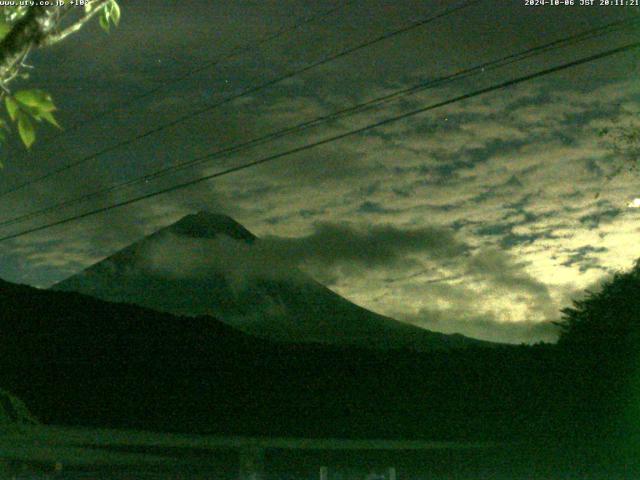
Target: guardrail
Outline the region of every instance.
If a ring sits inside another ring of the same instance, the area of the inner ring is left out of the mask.
[[[365,439],[310,438],[219,436],[176,434],[106,429],[96,429],[43,426],[22,426],[0,430],[0,459],[29,464],[43,465],[54,471],[63,468],[102,465],[114,466],[161,467],[178,468],[186,462],[180,456],[154,453],[162,449],[178,452],[196,448],[200,453],[204,451],[231,450],[238,452],[238,469],[241,479],[259,479],[263,475],[265,451],[269,449],[290,450],[399,450],[472,449],[496,447],[496,442],[452,442],[405,440]],[[206,460],[200,460],[201,465],[206,464]]]

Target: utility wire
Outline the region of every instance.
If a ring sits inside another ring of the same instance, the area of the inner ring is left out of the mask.
[[[277,84],[283,81],[297,76],[385,40],[426,25],[438,19],[446,17],[478,3],[484,0],[467,0],[461,4],[398,29],[326,57],[299,69],[294,70],[261,84],[245,89],[239,93],[227,97],[217,102],[198,109],[125,140],[104,148],[88,156],[81,158],[66,165],[43,174],[30,181],[26,182],[0,193],[0,198],[44,180],[125,146],[130,145],[149,136],[188,121],[195,117],[209,112],[223,105]]]
[[[295,148],[275,154],[250,162],[168,187],[136,197],[66,218],[11,234],[0,238],[0,242],[5,241],[95,215],[161,195],[183,189],[202,182],[227,175],[273,161],[288,156],[349,137],[436,109],[462,101],[529,81],[573,67],[639,48],[640,42],[635,42],[617,48],[611,49],[560,65],[522,76],[480,89],[398,115],[352,130]]]
[[[287,27],[283,27],[258,39],[257,42],[251,42],[235,47],[225,54],[209,62],[203,64],[196,68],[187,71],[170,80],[166,80],[159,85],[137,95],[131,97],[106,110],[96,113],[77,122],[68,127],[60,134],[43,140],[52,142],[59,139],[65,135],[81,128],[85,128],[89,124],[118,111],[129,107],[139,101],[154,95],[169,86],[177,84],[200,72],[213,68],[226,61],[237,57],[248,52],[258,49],[264,45],[281,37],[289,33],[297,30],[308,24],[315,22],[331,15],[348,5],[349,1],[344,1],[335,7],[326,11],[318,12],[309,16],[302,18],[292,26]],[[1,194],[10,193],[10,190]]]
[[[621,28],[637,25],[640,19],[634,19],[613,22],[522,51],[445,76],[417,84],[323,116],[238,144],[217,151],[209,154],[205,158],[201,157],[167,167],[105,188],[0,222],[0,227],[8,226],[20,222],[107,194],[115,192],[136,184],[148,182],[157,178],[250,148],[293,134],[329,121],[360,113],[394,100],[431,88],[439,87],[451,82],[497,69],[553,50],[596,38],[603,35],[618,32]]]

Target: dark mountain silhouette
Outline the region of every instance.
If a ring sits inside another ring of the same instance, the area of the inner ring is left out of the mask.
[[[460,335],[447,335],[429,331],[382,316],[351,303],[298,270],[269,255],[259,248],[260,240],[242,226],[227,216],[202,212],[189,216],[129,246],[100,262],[54,286],[56,290],[75,291],[106,300],[130,303],[179,315],[211,315],[246,332],[284,342],[312,342],[385,348],[410,347],[419,349],[452,348],[482,343]]]
[[[628,422],[612,424],[609,420],[616,411],[622,412],[630,398],[621,389],[609,390],[610,385],[625,379],[602,367],[594,373],[590,353],[551,345],[474,347],[445,351],[384,350],[342,346],[274,343],[239,331],[210,317],[179,317],[131,305],[107,302],[76,293],[42,290],[0,281],[0,387],[20,398],[37,419],[47,424],[144,429],[162,431],[247,435],[453,439],[528,439],[553,436],[568,441],[577,436],[593,441],[598,435],[628,431]]]
[[[555,428],[548,411],[537,412],[538,404],[548,405],[564,386],[550,388],[546,380],[558,373],[544,351],[535,361],[528,348],[504,347],[423,353],[407,350],[373,350],[305,344],[278,344],[248,335],[210,317],[179,317],[130,305],[105,302],[82,294],[45,290],[0,281],[0,385],[22,400],[42,423],[244,435],[434,438],[469,438],[511,435],[513,431],[534,428],[544,421],[546,432]],[[535,387],[535,402],[526,402]]]

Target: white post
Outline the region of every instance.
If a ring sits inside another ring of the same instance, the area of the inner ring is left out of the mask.
[[[396,468],[394,467],[390,467],[388,471],[388,480],[396,480]]]
[[[328,467],[324,466],[321,466],[320,469],[320,480],[328,480]]]

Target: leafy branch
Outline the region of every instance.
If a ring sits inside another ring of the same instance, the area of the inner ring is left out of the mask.
[[[0,7],[0,100],[4,99],[9,121],[0,114],[0,143],[4,142],[11,121],[17,126],[18,134],[26,147],[30,148],[35,140],[35,124],[44,122],[60,128],[53,114],[56,109],[51,96],[43,90],[29,89],[12,92],[10,84],[19,79],[24,80],[29,78],[26,62],[28,55],[34,50],[56,44],[78,31],[92,19],[98,17],[100,25],[108,34],[111,27],[119,24],[121,13],[117,0],[87,0],[84,10],[67,3],[61,6],[45,5],[26,5],[4,6]]]
[[[42,90],[34,89],[30,90],[21,90],[12,95],[5,95],[5,104],[10,119],[17,125],[19,134],[22,141],[27,148],[30,148],[35,140],[35,129],[33,121],[40,122],[45,121],[58,128],[61,128],[53,115],[56,108],[50,95]]]

